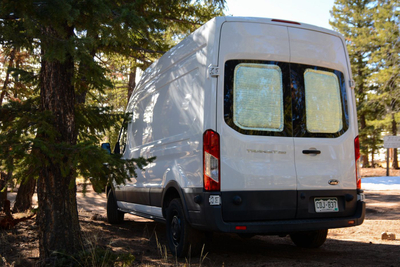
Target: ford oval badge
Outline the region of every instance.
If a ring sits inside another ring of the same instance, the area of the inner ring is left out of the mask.
[[[331,185],[338,185],[339,183],[339,181],[334,179],[330,180],[328,183]]]

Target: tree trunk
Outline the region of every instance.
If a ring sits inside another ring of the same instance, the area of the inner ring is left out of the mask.
[[[136,68],[135,63],[132,71],[131,71],[129,75],[128,90],[128,103],[131,96],[136,85]]]
[[[0,210],[3,210],[4,206],[5,199],[6,201],[7,199],[7,191],[6,189],[3,193],[2,190],[5,188],[7,180],[7,174],[3,172],[0,172]]]
[[[363,131],[361,130],[366,128],[366,121],[365,116],[366,115],[362,114],[360,116],[360,129],[362,133]],[[369,165],[368,152],[362,155],[362,162],[363,160],[362,166],[364,167],[368,167]],[[362,134],[360,137],[361,140],[365,140],[366,137],[365,134]]]
[[[82,62],[80,62],[78,70],[80,79],[78,92],[77,93],[75,97],[75,100],[77,104],[85,104],[86,100],[87,93],[89,92],[89,88],[86,76],[85,77],[84,71],[87,67],[87,65]],[[90,55],[91,55],[93,59],[95,55],[95,50],[91,51]]]
[[[16,50],[15,48],[11,51],[10,56],[8,67],[6,72],[6,76],[4,81],[2,91],[0,95],[0,106],[1,108],[2,104],[4,98],[7,93],[7,87],[10,81],[9,82],[9,78],[11,73],[11,68],[13,68],[15,56]]]
[[[393,151],[393,160],[392,165],[394,169],[399,169],[398,158],[397,148],[394,148]],[[395,136],[397,135],[397,123],[395,119],[394,113],[392,113],[392,135]]]
[[[7,174],[3,172],[0,172],[0,209],[1,211],[3,209],[5,201],[7,200],[7,188],[5,188],[7,185],[8,180],[12,178],[12,173],[10,172]],[[2,90],[0,96],[0,106],[1,108],[5,95],[6,97],[7,91],[7,87],[9,83],[9,79],[11,72],[11,68],[13,68],[14,61],[15,57],[15,47],[11,52],[8,67],[6,72],[6,76],[3,85]],[[6,62],[6,60],[4,60],[4,65]],[[4,188],[4,192],[1,192],[3,190]]]
[[[39,229],[39,237],[40,259],[42,264],[53,264],[58,256],[67,255],[72,256],[81,250],[81,236],[78,215],[76,197],[75,172],[72,166],[66,174],[61,168],[62,164],[68,165],[67,150],[55,150],[59,157],[55,158],[43,152],[42,157],[48,162],[40,171],[37,185],[38,201],[39,207],[37,217]],[[76,145],[77,137],[75,127],[75,116],[74,111],[75,95],[73,83],[74,63],[72,56],[67,54],[62,62],[55,59],[47,60],[45,46],[43,45],[40,79],[41,110],[50,111],[53,116],[52,127],[56,137],[42,134],[40,138],[52,145]],[[49,38],[50,42],[54,38],[60,38],[51,27],[44,27],[43,31]],[[65,25],[65,40],[73,36],[73,28]],[[53,252],[60,252],[63,254],[53,254]]]
[[[371,164],[372,168],[375,168],[376,167],[375,164],[374,156],[375,152],[375,145],[376,139],[375,134],[373,134],[372,139],[373,143],[371,151]]]
[[[7,189],[8,183],[12,178],[12,173],[10,170],[7,174],[3,172],[0,173],[0,206],[0,210],[4,208],[4,204],[7,199]],[[4,192],[1,192],[3,190],[4,188]]]
[[[364,85],[365,76],[363,70],[364,66],[363,65],[363,56],[362,52],[358,52],[356,56],[357,60],[357,65],[356,63],[357,72],[356,70],[357,75],[356,78],[358,94],[357,96],[359,100],[359,105],[362,106],[366,103],[364,98],[365,94]],[[362,146],[366,147],[367,148],[361,150],[362,162],[363,167],[368,167],[369,165],[368,152],[368,145],[363,141],[367,139],[367,137],[364,129],[366,128],[366,117],[365,115],[366,113],[364,108],[361,108],[358,112],[360,127],[360,132],[359,136],[360,138],[360,142]]]
[[[26,181],[22,182],[21,183],[16,197],[16,201],[14,205],[13,210],[14,213],[19,212],[23,212],[28,210],[31,209],[32,205],[32,199],[36,186],[36,180],[32,178],[31,178]]]

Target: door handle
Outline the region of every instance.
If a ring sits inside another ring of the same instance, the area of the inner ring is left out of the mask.
[[[315,154],[313,155],[321,154],[321,151],[319,150],[303,150],[302,153],[305,154]]]

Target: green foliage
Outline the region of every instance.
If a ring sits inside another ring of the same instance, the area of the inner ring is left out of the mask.
[[[372,1],[360,0],[336,0],[331,13],[333,19],[330,23],[333,29],[344,35],[347,45],[353,75],[356,85],[356,95],[358,112],[359,116],[364,116],[365,112],[364,110],[367,106],[366,101],[366,95],[369,89],[369,86],[367,78],[371,72],[367,65],[369,57],[371,53],[371,47],[369,39],[372,32],[373,18],[372,20],[373,11],[369,7]],[[363,124],[360,129],[364,128]]]
[[[120,86],[119,82],[113,82],[114,71],[111,67],[116,61],[107,62],[112,56],[119,55],[123,58],[134,58],[135,62],[126,64],[130,70],[140,63],[144,67],[169,48],[177,40],[216,14],[220,14],[225,0],[46,0],[40,1],[28,0],[22,1],[0,0],[0,46],[8,48],[12,51],[23,51],[40,64],[39,74],[24,67],[8,66],[7,70],[14,69],[15,81],[19,83],[19,77],[32,78],[32,84],[25,88],[34,88],[38,94],[14,100],[10,97],[7,104],[0,106],[0,164],[21,180],[40,177],[38,185],[39,210],[38,214],[39,236],[45,245],[40,250],[41,261],[50,260],[49,265],[54,262],[51,251],[64,251],[74,255],[79,248],[80,235],[75,196],[71,190],[75,185],[75,177],[79,174],[87,178],[91,177],[96,191],[100,191],[106,184],[123,183],[136,175],[136,168],[141,168],[154,159],[140,159],[123,160],[119,154],[112,154],[99,147],[100,140],[125,119],[122,115],[126,100],[121,101],[121,97],[109,97],[108,89]],[[64,221],[49,221],[50,216],[61,212],[73,222],[68,226]],[[58,240],[60,237],[64,242],[46,242],[42,240]],[[54,194],[43,195],[50,191]]]
[[[126,115],[112,113],[112,108],[86,107],[78,105],[76,111],[76,124],[79,134],[79,140],[77,144],[60,143],[54,142],[58,134],[51,123],[54,115],[47,111],[40,111],[38,98],[33,98],[21,103],[13,101],[3,106],[0,110],[1,133],[0,138],[0,164],[7,167],[7,169],[15,173],[15,177],[19,180],[37,178],[41,170],[52,164],[57,164],[60,168],[62,177],[70,175],[74,171],[86,178],[92,177],[92,182],[97,192],[102,192],[107,184],[111,186],[114,180],[119,185],[132,177],[136,177],[136,168],[143,168],[147,163],[152,162],[154,158],[146,159],[142,158],[126,160],[121,159],[122,154],[110,154],[105,150],[100,148],[98,144],[103,133],[118,121],[122,120]],[[70,181],[72,187],[75,181]]]
[[[36,89],[38,84],[37,73],[38,73],[37,62],[28,52],[17,47],[17,48],[6,46],[0,46],[0,73],[3,73],[0,76],[0,106],[5,102],[11,99],[17,100],[26,98],[35,95],[38,91]]]
[[[79,262],[79,266],[85,266],[89,267],[94,266],[104,266],[127,267],[132,266],[135,260],[135,256],[129,253],[116,253],[108,249],[100,248],[102,247],[98,247],[90,251],[86,251],[82,252],[79,256],[80,261]]]
[[[400,104],[399,100],[400,94],[400,44],[399,40],[400,36],[400,10],[398,6],[398,1],[388,0],[377,2],[373,16],[374,22],[373,35],[370,39],[373,49],[369,62],[373,72],[369,78],[370,83],[376,85],[375,98],[370,100],[373,103],[379,103],[383,108],[379,119],[385,122],[385,129],[393,135],[397,135],[397,129],[394,129],[392,124],[397,122],[395,115],[400,112]]]
[[[129,76],[134,73],[136,68],[144,70],[164,53],[195,30],[213,17],[223,15],[223,1],[203,1],[187,1],[183,4],[177,5],[173,8],[169,7],[165,9],[164,18],[158,18],[162,22],[162,27],[155,31],[148,31],[145,33],[132,32],[129,38],[141,38],[138,44],[132,43],[123,54],[110,50],[107,51],[101,55],[101,64],[109,71],[107,75],[113,83],[113,87],[106,91],[106,102],[120,110],[125,109],[127,102],[127,91],[130,86],[134,86],[135,82],[135,75]]]
[[[380,1],[368,0],[336,0],[331,13],[333,19],[330,23],[334,29],[344,35],[349,53],[353,76],[356,84],[355,92],[357,104],[357,110],[360,126],[360,140],[362,155],[373,153],[382,146],[382,137],[380,133],[397,135],[397,122],[396,118],[399,111],[400,73],[400,63],[399,59],[400,51],[399,32],[400,26],[398,0],[384,0]]]
[[[18,1],[0,0],[0,45],[11,49],[18,47],[37,60],[64,62],[70,56],[74,59],[75,67],[72,83],[78,98],[75,107],[75,126],[78,139],[76,144],[57,142],[57,138],[60,134],[54,123],[55,115],[42,109],[40,98],[29,98],[21,102],[11,101],[1,108],[1,125],[0,152],[1,164],[14,172],[17,177],[26,179],[38,176],[40,170],[54,164],[59,166],[63,177],[75,172],[95,180],[109,172],[114,173],[113,177],[119,184],[128,178],[124,168],[134,175],[133,167],[146,165],[143,158],[124,162],[119,155],[109,155],[98,146],[106,134],[114,139],[123,118],[122,113],[126,104],[126,96],[121,93],[116,97],[115,93],[120,85],[113,80],[113,67],[119,64],[109,58],[137,58],[144,67],[184,36],[214,16],[222,14],[223,0],[190,1],[186,0],[125,1],[115,0],[86,0]],[[38,76],[28,68],[13,68],[13,74],[26,84],[30,81],[31,87],[42,86],[38,82]],[[128,61],[126,65],[128,70],[134,66]],[[108,168],[104,168],[103,163],[108,163]],[[116,113],[112,106],[118,106]]]

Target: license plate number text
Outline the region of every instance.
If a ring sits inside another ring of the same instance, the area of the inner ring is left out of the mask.
[[[328,212],[339,212],[338,203],[338,202],[337,198],[315,198],[314,201],[315,206],[315,210],[317,213]]]

